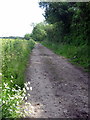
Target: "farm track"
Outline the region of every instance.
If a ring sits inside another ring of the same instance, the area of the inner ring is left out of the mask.
[[[35,48],[33,50],[29,61],[28,66],[26,73],[26,80],[27,82],[30,81],[30,86],[32,86],[32,91],[27,91],[27,95],[28,93],[32,96],[28,97],[27,103],[28,102],[30,102],[32,104],[33,108],[33,112],[31,115],[27,115],[27,117],[40,118],[87,118],[88,116],[88,74],[84,72],[70,63],[69,64],[68,60],[61,56],[59,56],[55,54],[51,51],[42,45],[40,44],[36,44]]]

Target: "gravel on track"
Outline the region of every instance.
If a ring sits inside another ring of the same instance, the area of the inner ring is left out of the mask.
[[[33,107],[33,111],[32,114],[28,114],[27,117],[32,118],[87,118],[88,116],[88,74],[84,72],[80,69],[70,63],[69,62],[66,58],[57,55],[47,48],[42,45],[38,43],[39,44],[36,44],[30,56],[30,61],[29,59],[28,67],[26,73],[26,79],[27,83],[28,81],[30,82],[30,86],[32,86],[32,91],[30,90],[27,91],[27,94],[30,94],[30,97],[28,96],[27,102],[30,102]],[[28,110],[31,109],[28,105]]]

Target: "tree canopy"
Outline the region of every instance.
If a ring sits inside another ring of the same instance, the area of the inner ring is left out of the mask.
[[[25,34],[24,39],[29,40],[31,38],[31,34],[27,33],[29,34]]]
[[[45,25],[44,23],[41,23],[37,24],[34,28],[32,32],[32,38],[36,41],[40,41],[44,40],[45,36],[46,36]]]
[[[55,38],[56,35],[56,39],[52,40],[54,41],[58,38],[57,42],[58,41],[61,41],[70,43],[71,42],[76,39],[76,41],[77,45],[81,43],[83,42],[81,41],[85,42],[88,41],[89,37],[90,37],[89,32],[89,28],[88,24],[89,26],[90,10],[90,2],[83,2],[85,3],[77,2],[78,3],[72,2],[61,2],[57,3],[51,2],[41,2],[40,1],[39,6],[45,9],[45,13],[44,16],[46,20],[49,24],[53,24],[53,28],[51,29],[54,29],[50,31],[52,31],[52,36]],[[49,32],[48,34],[50,34]],[[54,37],[53,35],[54,33]]]

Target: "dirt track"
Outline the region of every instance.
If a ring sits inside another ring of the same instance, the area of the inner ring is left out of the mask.
[[[30,86],[32,86],[32,91],[28,91],[28,94],[29,92],[31,96],[29,97],[28,98],[27,102],[30,102],[32,105],[34,109],[34,112],[30,115],[26,116],[28,117],[41,118],[87,118],[88,108],[88,75],[81,70],[76,67],[70,63],[69,64],[68,60],[63,57],[59,56],[55,54],[51,51],[45,47],[40,44],[36,44],[36,45],[32,52],[30,59],[29,64],[26,75],[26,81],[30,81]]]

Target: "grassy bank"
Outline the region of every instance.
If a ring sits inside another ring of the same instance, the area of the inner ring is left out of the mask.
[[[48,48],[49,48],[54,52],[59,55],[66,56],[64,57],[69,58],[70,62],[74,63],[72,64],[77,64],[79,66],[83,66],[81,67],[85,68],[86,71],[90,71],[90,58],[88,52],[89,50],[88,46],[84,44],[85,45],[74,46],[76,45],[70,44],[72,45],[68,44],[61,44],[49,42],[46,41],[41,43],[46,46]]]
[[[15,118],[20,116],[19,108],[18,107],[19,105],[22,101],[24,97],[23,95],[24,91],[23,92],[24,84],[24,75],[26,67],[30,53],[34,46],[34,41],[26,40],[22,40],[16,39],[18,40],[10,39],[0,39],[0,44],[2,41],[2,67],[1,65],[2,71],[0,71],[0,75],[2,78],[2,104],[1,102],[2,109],[2,117],[5,118]],[[1,97],[0,100],[1,101]]]

